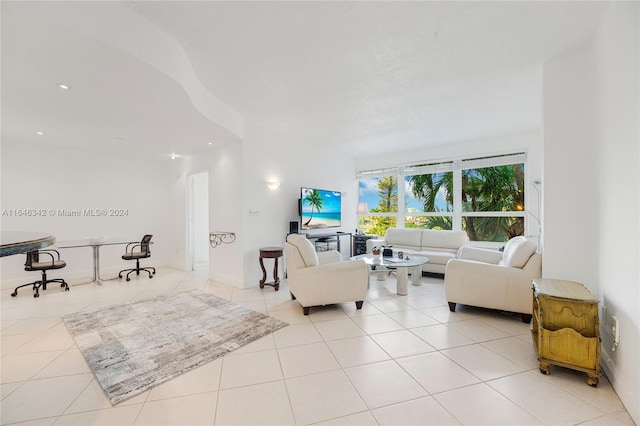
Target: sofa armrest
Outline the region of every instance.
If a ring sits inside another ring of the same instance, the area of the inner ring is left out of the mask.
[[[311,306],[348,301],[360,301],[365,299],[367,290],[369,268],[363,260],[355,260],[336,263],[325,264],[291,271],[289,278],[289,289],[303,306]]]
[[[531,296],[532,279],[540,277],[538,272],[512,267],[490,264],[482,262],[468,260],[452,259],[447,264],[445,274],[445,294],[448,302],[458,303],[494,309],[530,314],[532,309]]]
[[[499,251],[479,248],[466,245],[461,247],[458,251],[457,255],[457,259],[469,260],[497,265],[503,258],[503,253]]]

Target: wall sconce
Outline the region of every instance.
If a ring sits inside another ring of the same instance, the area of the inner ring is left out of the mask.
[[[278,188],[279,187],[281,183],[278,181],[266,181],[267,185],[270,190],[274,190]]]

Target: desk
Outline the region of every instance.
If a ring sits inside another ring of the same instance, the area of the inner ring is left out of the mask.
[[[327,241],[336,242],[337,244],[337,250],[340,251],[341,249],[341,237],[345,237],[345,236],[349,237],[349,256],[352,256],[351,239],[352,234],[343,232],[334,232],[336,233],[314,234],[306,234],[307,239],[312,240],[326,239]],[[314,245],[315,248],[315,242]]]
[[[116,278],[104,279],[100,277],[100,247],[106,245],[128,244],[133,241],[113,238],[112,239],[106,238],[91,238],[86,239],[60,242],[55,245],[60,248],[67,248],[90,247],[92,248],[93,263],[93,276],[91,281],[81,284],[86,284],[92,282],[102,285],[102,281],[111,280]]]
[[[45,233],[25,231],[2,231],[0,234],[0,257],[2,257],[29,252],[35,250],[49,246],[55,243],[55,237]]]

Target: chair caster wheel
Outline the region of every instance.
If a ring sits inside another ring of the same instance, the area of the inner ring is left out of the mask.
[[[153,275],[150,275],[149,277],[150,279],[153,278]]]
[[[130,281],[130,278],[128,277],[127,276],[126,281]]]
[[[122,277],[122,276],[120,273],[118,277],[119,277],[120,280]]]
[[[39,296],[39,294],[37,293],[36,294],[35,293],[33,297],[35,298],[38,298]]]
[[[69,288],[67,287],[66,286],[65,291],[69,291]]]
[[[17,292],[15,292],[11,293],[12,298],[13,297],[16,297],[17,296]]]

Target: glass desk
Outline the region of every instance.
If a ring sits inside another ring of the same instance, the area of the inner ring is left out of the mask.
[[[383,271],[388,272],[389,269],[396,269],[397,273],[397,289],[396,291],[398,295],[407,295],[408,279],[409,268],[411,270],[412,280],[412,284],[417,286],[421,284],[422,270],[422,265],[428,262],[428,258],[416,256],[412,256],[408,259],[400,259],[396,257],[383,257],[379,255],[363,254],[349,258],[353,260],[360,259],[365,261],[373,271],[376,268],[384,267]]]
[[[100,277],[100,247],[107,245],[127,244],[132,243],[132,241],[119,238],[89,238],[85,239],[68,241],[63,241],[56,244],[57,247],[64,249],[71,248],[88,247],[92,247],[93,267],[93,275],[92,280],[82,284],[87,284],[93,282],[97,283],[98,285],[102,285],[102,281],[113,280],[117,277],[107,279]]]

